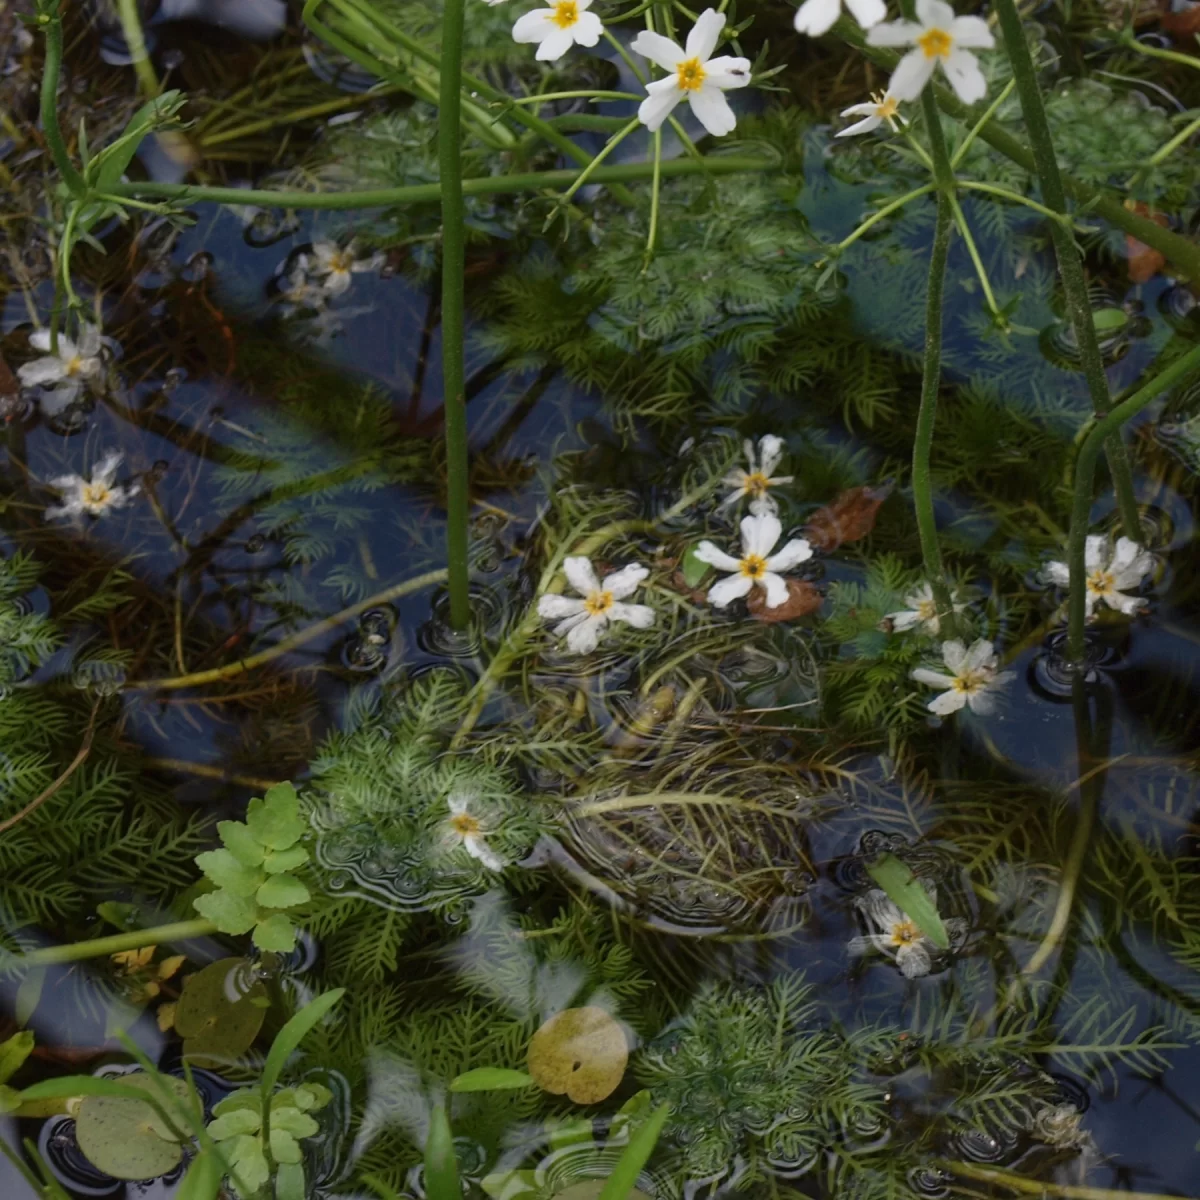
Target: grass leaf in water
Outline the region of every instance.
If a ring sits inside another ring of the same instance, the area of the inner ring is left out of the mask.
[[[425,1190],[428,1200],[461,1200],[462,1191],[459,1181],[452,1133],[445,1105],[438,1104],[433,1110],[425,1150]]]
[[[950,943],[948,935],[934,903],[922,884],[907,865],[890,853],[886,853],[867,865],[867,870],[873,880],[887,895],[917,926],[934,945],[943,950],[949,949]]]
[[[459,1075],[451,1082],[449,1091],[456,1093],[512,1089],[534,1086],[536,1082],[528,1073],[510,1069],[485,1067],[471,1070]]]
[[[632,1135],[629,1143],[623,1151],[613,1172],[600,1195],[599,1200],[626,1200],[634,1188],[641,1172],[658,1141],[670,1109],[664,1104],[658,1107],[641,1127]]]

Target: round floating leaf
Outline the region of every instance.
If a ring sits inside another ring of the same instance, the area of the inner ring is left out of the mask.
[[[249,963],[245,959],[230,957],[213,963],[185,979],[175,1016],[175,1028],[184,1039],[183,1053],[192,1061],[203,1059],[227,1061],[237,1058],[250,1048],[264,1021],[268,1005],[267,993],[263,983],[253,977]]]
[[[532,1037],[528,1052],[528,1069],[542,1089],[554,1094],[565,1094],[576,1103],[588,1104],[599,1102],[611,1094],[621,1082],[628,1061],[628,1043],[621,1027],[605,1010],[592,1006],[564,1010],[547,1020]]]
[[[139,1181],[156,1178],[169,1172],[181,1162],[182,1150],[173,1133],[150,1104],[132,1098],[108,1096],[85,1096],[80,1104],[76,1119],[76,1136],[81,1151],[93,1166],[116,1179]],[[119,1083],[156,1095],[153,1080],[146,1074],[131,1074],[120,1078]],[[182,1080],[162,1076],[162,1082],[182,1101],[186,1102],[189,1094],[187,1084]]]
[[[1097,333],[1111,333],[1124,327],[1128,321],[1128,316],[1124,310],[1110,307],[1097,310],[1093,312],[1093,324]]]

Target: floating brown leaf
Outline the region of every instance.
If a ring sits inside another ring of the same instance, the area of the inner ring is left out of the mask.
[[[628,1060],[628,1044],[622,1027],[604,1010],[593,1005],[563,1010],[545,1022],[531,1038],[527,1059],[528,1071],[544,1090],[553,1094],[565,1094],[575,1103],[590,1104],[603,1100],[615,1090],[622,1080]]]
[[[1163,255],[1131,235],[1126,234],[1126,245],[1129,279],[1136,284],[1143,284],[1148,282],[1163,270],[1167,262]],[[1131,202],[1126,205],[1139,215],[1148,218],[1161,226],[1166,227],[1169,223],[1165,214],[1152,212],[1145,204],[1138,202]],[[1200,4],[1196,8],[1200,12]]]
[[[832,551],[842,544],[858,540],[870,533],[873,528],[879,507],[891,493],[895,484],[889,482],[876,487],[862,486],[846,490],[837,496],[832,503],[819,509],[813,514],[804,530],[805,536],[815,548],[824,551]]]
[[[756,587],[747,598],[747,607],[752,616],[761,622],[774,623],[795,619],[815,611],[820,608],[823,598],[820,592],[810,583],[804,580],[788,579],[788,599],[782,604],[773,608],[766,606],[766,592]]]
[[[1160,18],[1161,26],[1177,41],[1194,51],[1195,45],[1195,36],[1200,33],[1200,3],[1186,2],[1178,4],[1168,3]]]

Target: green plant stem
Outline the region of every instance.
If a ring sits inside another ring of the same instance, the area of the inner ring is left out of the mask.
[[[1028,48],[1023,23],[1014,0],[997,0],[996,9],[1005,45],[1009,55],[1044,202],[1061,215],[1068,216],[1066,195],[1052,140],[1034,64]],[[1069,315],[1074,332],[1094,412],[1102,416],[1111,406],[1111,397],[1099,347],[1080,253],[1069,231],[1060,223],[1052,223],[1050,229]],[[1143,537],[1127,450],[1116,436],[1106,449],[1124,533],[1139,544]]]
[[[1200,70],[1200,60],[1190,55],[1147,45],[1137,40],[1131,29],[1126,29],[1121,33],[1120,43],[1125,47],[1141,55],[1180,65],[1196,70]]]
[[[21,955],[13,955],[5,958],[6,965],[20,968],[37,967],[75,962],[143,948],[147,946],[173,943],[214,935],[218,929],[210,920],[194,919],[90,940],[45,948]]]
[[[117,5],[119,18],[135,72],[142,89],[148,100],[160,95],[160,86],[149,58],[137,6],[137,0],[117,0]]]
[[[453,629],[463,630],[470,620],[468,523],[469,517],[469,465],[465,383],[465,210],[461,154],[461,65],[465,20],[465,0],[444,0],[442,31],[438,139],[442,226],[441,295],[442,387],[447,476],[447,555],[450,623]]]
[[[952,168],[957,169],[968,151],[981,132],[1011,93],[1015,85],[1014,79],[1009,81],[988,107],[980,118],[972,127],[963,141],[956,150],[951,161]]]
[[[984,293],[985,301],[994,319],[999,320],[1001,316],[987,272],[967,222],[966,217],[957,198],[951,193],[950,201],[956,225],[965,244]]]
[[[833,248],[835,253],[841,253],[865,234],[876,224],[911,201],[936,190],[936,184],[927,184],[901,196],[885,205],[866,219],[849,235]]]
[[[1070,662],[1081,665],[1084,656],[1086,612],[1086,576],[1085,553],[1092,498],[1093,481],[1097,460],[1108,437],[1170,387],[1193,371],[1200,370],[1200,346],[1195,346],[1095,422],[1082,440],[1075,464],[1074,496],[1068,544],[1069,585],[1067,654]]]
[[[1164,1194],[1137,1192],[1076,1185],[1068,1185],[1031,1179],[1004,1169],[957,1161],[939,1160],[936,1165],[957,1176],[1002,1187],[1016,1192],[1041,1197],[1061,1197],[1065,1200],[1176,1200]]]
[[[56,166],[67,186],[74,195],[81,196],[87,192],[85,181],[70,159],[60,127],[57,108],[57,95],[63,52],[63,34],[57,3],[51,11],[42,13],[38,18],[45,33],[45,55],[40,96],[40,114],[44,137]]]
[[[237,206],[249,205],[298,209],[345,210],[437,203],[441,195],[439,183],[349,192],[274,191],[152,182],[114,184],[110,194],[120,198],[147,196],[187,203],[212,202]],[[463,179],[462,185],[464,196],[483,196],[534,191],[568,185],[578,179],[578,169],[556,169],[540,172]],[[662,162],[660,170],[663,178],[704,173],[723,174],[777,171],[780,165],[769,159],[735,156],[719,156],[699,162],[682,158]],[[653,178],[654,162],[638,162],[598,168],[590,175],[591,182],[609,184]]]

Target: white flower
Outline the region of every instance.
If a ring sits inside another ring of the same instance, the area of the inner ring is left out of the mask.
[[[913,592],[903,598],[907,609],[886,614],[885,621],[890,622],[890,632],[905,632],[917,627],[921,632],[935,637],[940,630],[940,621],[932,587],[929,583],[923,583]],[[955,614],[964,611],[967,606],[965,602],[958,602],[951,599]]]
[[[284,316],[291,316],[302,310],[322,310],[326,305],[327,294],[324,288],[310,279],[306,270],[302,266],[296,268],[279,283],[276,298],[280,305],[280,313]]]
[[[45,351],[46,355],[18,368],[18,375],[23,386],[53,386],[57,395],[65,404],[75,397],[86,383],[95,381],[103,375],[103,363],[100,356],[101,336],[97,327],[82,323],[78,342],[59,334],[57,353],[50,353],[51,340],[49,330],[39,330],[30,335],[29,342],[34,349]]]
[[[721,137],[735,129],[736,118],[723,94],[724,90],[745,87],[750,81],[751,64],[748,59],[728,56],[710,58],[726,21],[726,16],[710,8],[700,15],[688,36],[685,50],[666,36],[644,30],[632,41],[632,49],[652,61],[668,73],[666,77],[646,84],[647,96],[638,109],[639,120],[651,131],[658,130],[678,104],[686,98],[695,116],[710,134]]]
[[[851,954],[863,954],[872,949],[878,949],[892,959],[906,978],[916,978],[930,973],[937,950],[907,915],[881,889],[874,889],[854,902],[876,931],[851,939],[849,946]],[[942,922],[953,946],[961,941],[966,935],[966,922],[961,918],[947,918]],[[936,888],[923,880],[923,885],[936,907]]]
[[[895,133],[897,126],[899,102],[891,93],[873,94],[871,101],[850,106],[841,112],[842,117],[858,116],[862,119],[838,132],[837,137],[854,136],[871,132],[886,121],[890,129]]]
[[[740,525],[743,548],[742,558],[736,558],[722,551],[709,541],[702,541],[695,551],[695,558],[732,574],[728,578],[720,581],[708,591],[707,600],[716,607],[724,608],[735,599],[746,596],[756,585],[766,591],[766,606],[774,609],[788,600],[788,583],[779,572],[785,571],[811,558],[814,550],[806,539],[792,539],[776,554],[771,553],[782,533],[781,522],[772,514],[744,517]]]
[[[79,517],[85,514],[99,518],[111,510],[123,507],[140,491],[137,484],[118,485],[113,481],[124,456],[118,451],[109,451],[93,469],[88,480],[79,475],[65,475],[48,480],[48,486],[62,493],[62,504],[46,508],[44,516],[46,520]]]
[[[950,5],[941,0],[916,0],[917,22],[899,21],[876,25],[868,32],[867,43],[873,46],[915,46],[899,62],[889,82],[888,92],[899,100],[913,100],[921,93],[939,63],[959,98],[966,104],[973,104],[986,94],[986,81],[972,49],[994,48],[994,38],[983,19],[975,16],[956,17]]]
[[[795,476],[773,476],[772,473],[782,459],[784,445],[783,440],[774,435],[765,435],[759,442],[757,459],[752,441],[748,439],[743,444],[744,452],[748,461],[749,472],[737,467],[722,479],[724,486],[733,489],[719,507],[723,508],[734,504],[744,496],[751,497],[750,512],[757,515],[777,513],[777,503],[769,494],[769,489],[792,481]]]
[[[309,272],[321,280],[321,286],[328,295],[335,296],[343,294],[351,285],[352,274],[376,270],[383,264],[384,256],[380,252],[365,258],[359,256],[357,244],[353,241],[343,248],[333,242],[324,240],[313,243],[311,259],[308,255],[300,255],[298,261],[301,270]]]
[[[1153,557],[1133,541],[1124,537],[1118,538],[1114,548],[1104,535],[1096,535],[1087,537],[1085,550],[1086,582],[1086,616],[1091,618],[1098,603],[1131,616],[1147,604],[1146,598],[1124,594],[1128,590],[1137,588],[1153,568]],[[1062,586],[1069,586],[1069,568],[1065,562],[1051,562],[1043,569],[1043,577],[1050,583]]]
[[[592,0],[547,0],[547,7],[535,10],[518,19],[513,28],[513,39],[519,43],[536,43],[540,45],[535,56],[540,61],[556,61],[574,45],[589,47],[597,45],[604,29],[599,17],[588,11]]]
[[[832,27],[840,14],[843,0],[806,0],[795,13],[794,26],[798,32],[814,37],[822,35]],[[880,22],[886,15],[886,5],[883,0],[846,0],[846,5],[862,28],[868,29]]]
[[[537,604],[540,617],[560,622],[553,629],[557,636],[566,636],[568,648],[574,653],[585,654],[594,650],[604,629],[610,621],[620,621],[642,629],[650,627],[655,619],[654,610],[646,605],[620,603],[634,593],[649,573],[648,568],[633,563],[599,581],[587,557],[577,556],[565,558],[564,571],[569,583],[582,599],[552,594],[543,595]]]
[[[947,674],[923,668],[912,670],[913,680],[946,690],[927,705],[929,711],[941,716],[949,715],[966,705],[974,712],[985,716],[995,708],[993,691],[1014,678],[1013,672],[997,673],[998,658],[990,641],[979,639],[968,650],[960,640],[952,640],[942,643],[943,662],[951,673]]]
[[[485,829],[480,819],[471,811],[473,795],[462,792],[452,792],[447,799],[450,815],[447,823],[449,840],[452,844],[461,844],[471,856],[493,871],[503,870],[506,865],[505,861],[487,845]]]

